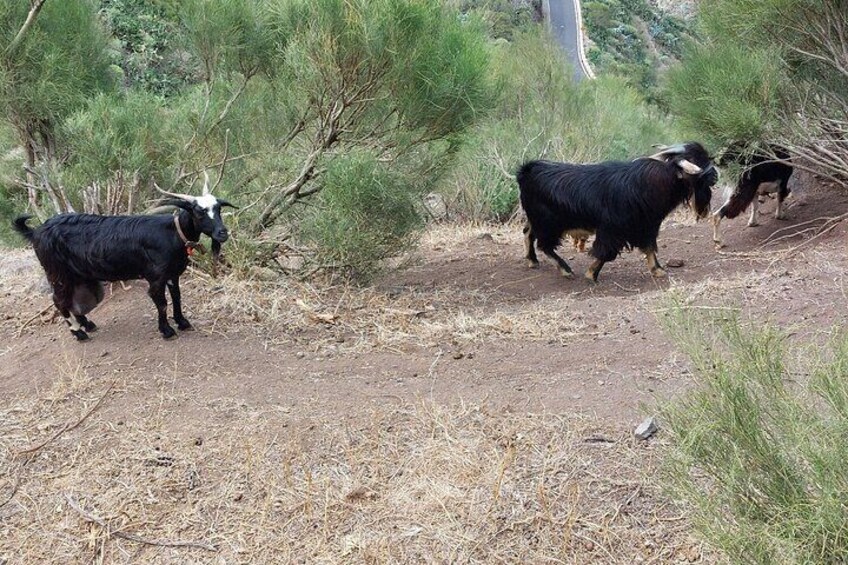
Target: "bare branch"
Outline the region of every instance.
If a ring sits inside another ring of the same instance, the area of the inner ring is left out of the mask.
[[[34,4],[33,3],[24,23],[6,50],[6,56],[11,56],[19,46],[30,27],[32,26],[37,16],[46,2],[46,0],[36,0]]]
[[[75,500],[71,494],[65,493],[65,497],[70,507],[78,513],[86,520],[97,524],[105,530],[107,536],[121,538],[126,540],[144,544],[165,547],[190,547],[204,549],[210,551],[216,551],[216,547],[210,543],[201,541],[165,540],[151,540],[132,534],[119,531],[114,531],[105,519],[99,517],[83,509],[79,503]]]

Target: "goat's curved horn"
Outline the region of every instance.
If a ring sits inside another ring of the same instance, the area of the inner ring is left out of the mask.
[[[684,159],[680,159],[677,163],[680,168],[687,174],[691,175],[695,175],[699,174],[703,171],[700,167],[689,161]]]
[[[662,150],[654,154],[649,157],[651,159],[663,161],[666,156],[680,154],[685,152],[686,148],[685,144],[676,144],[678,145],[668,146],[669,147],[661,146]]]
[[[190,195],[178,193],[169,192],[164,190],[160,188],[154,180],[153,184],[157,191],[163,194],[168,196],[173,197],[191,202],[193,202],[197,199],[195,197]]]
[[[204,173],[204,184],[202,193],[204,197],[205,196],[210,194],[209,185],[209,177],[207,172],[204,168],[203,175]]]

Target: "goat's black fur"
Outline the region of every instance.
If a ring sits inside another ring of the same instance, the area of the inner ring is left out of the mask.
[[[735,218],[747,208],[757,195],[760,184],[778,182],[778,198],[781,203],[789,194],[788,182],[793,172],[793,168],[789,163],[790,155],[786,150],[778,146],[769,146],[772,155],[757,153],[745,156],[738,147],[732,147],[726,151],[718,161],[718,166],[725,166],[734,162],[743,165],[744,169],[733,192],[727,202],[716,212],[720,218]]]
[[[546,254],[555,260],[564,274],[571,275],[571,267],[555,251],[564,235],[573,230],[596,233],[590,253],[596,260],[586,276],[595,281],[603,264],[616,258],[625,247],[638,247],[647,254],[651,270],[657,276],[664,274],[656,258],[657,238],[662,221],[678,205],[688,201],[700,217],[708,214],[712,187],[717,179],[717,173],[706,150],[699,143],[686,143],[682,153],[665,156],[662,161],[652,158],[643,158],[630,162],[608,162],[584,165],[543,161],[532,161],[524,164],[517,173],[521,202],[529,222],[525,229],[526,257],[532,266],[538,263],[534,249],[534,243]],[[683,159],[701,168],[700,174],[689,175],[680,168]]]
[[[180,330],[192,329],[182,312],[179,278],[189,264],[188,248],[177,232],[174,215],[124,216],[101,216],[85,214],[63,214],[50,219],[34,230],[27,225],[28,216],[21,216],[14,221],[14,228],[31,243],[52,287],[54,304],[70,326],[75,337],[80,340],[88,339],[87,331],[93,331],[97,327],[85,317],[103,299],[102,281],[116,281],[145,278],[149,284],[149,295],[158,309],[158,327],[164,338],[170,338],[176,335],[167,320],[165,290],[167,285],[173,301],[173,317]],[[190,242],[197,242],[202,232],[208,235],[219,245],[229,237],[220,215],[220,201],[209,210],[185,201],[170,202],[180,208],[177,218],[183,233]],[[71,313],[77,323],[71,322]]]
[[[734,163],[744,166],[743,170],[733,191],[727,200],[713,215],[714,231],[713,237],[718,248],[722,245],[719,229],[720,221],[725,218],[734,219],[754,203],[748,225],[753,226],[757,225],[757,205],[754,201],[761,193],[770,190],[777,192],[777,206],[775,215],[779,219],[783,219],[783,202],[790,193],[788,182],[793,173],[793,168],[790,164],[790,154],[782,147],[775,145],[765,145],[762,151],[751,153],[745,152],[743,146],[737,143],[725,150],[718,162],[721,167]]]

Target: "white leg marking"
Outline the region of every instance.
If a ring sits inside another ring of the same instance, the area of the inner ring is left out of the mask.
[[[775,214],[775,218],[778,219],[783,219],[784,217],[783,211],[782,209],[783,205],[783,201],[778,195],[778,200]]]
[[[751,205],[752,209],[751,210],[751,214],[747,225],[750,227],[758,226],[757,219],[758,209],[759,203],[758,198],[753,198]]]
[[[73,315],[64,319],[69,326],[71,331],[78,331],[80,330],[80,326]]]

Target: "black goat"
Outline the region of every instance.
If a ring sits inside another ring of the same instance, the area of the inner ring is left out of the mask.
[[[222,206],[235,206],[209,193],[207,183],[201,197],[164,192],[173,199],[166,202],[181,209],[177,215],[119,216],[101,216],[85,214],[65,214],[53,217],[34,230],[25,223],[31,216],[20,216],[14,222],[15,229],[31,243],[52,287],[54,305],[69,325],[72,334],[80,341],[89,339],[88,334],[98,327],[85,316],[103,299],[102,281],[119,281],[144,278],[149,284],[148,292],[158,311],[158,328],[165,340],[177,335],[167,320],[165,286],[169,289],[173,302],[173,317],[180,331],[193,328],[182,312],[179,278],[186,268],[194,248],[201,247],[198,241],[202,233],[211,237],[216,248],[230,237],[219,213]]]
[[[719,229],[722,218],[735,218],[751,205],[751,214],[747,226],[753,227],[758,225],[757,217],[760,196],[777,192],[776,219],[785,219],[783,211],[783,202],[790,192],[788,182],[793,172],[793,168],[789,163],[790,155],[785,149],[776,145],[765,146],[764,151],[745,155],[741,144],[733,144],[726,150],[718,161],[719,166],[725,166],[733,162],[741,164],[744,168],[733,191],[727,200],[713,215],[713,239],[717,248],[723,247]]]
[[[531,268],[539,265],[533,244],[557,263],[562,274],[569,277],[573,274],[570,265],[555,252],[565,234],[581,237],[594,233],[595,237],[590,253],[595,259],[585,276],[595,283],[604,263],[614,260],[625,247],[639,247],[646,255],[648,266],[655,277],[666,275],[656,257],[658,232],[664,218],[681,203],[688,202],[700,218],[706,216],[710,211],[711,187],[717,180],[717,172],[706,150],[699,143],[691,142],[664,149],[655,155],[630,162],[608,162],[584,165],[543,161],[532,161],[524,164],[517,173],[521,202],[527,216],[527,223],[524,228],[526,257]]]

